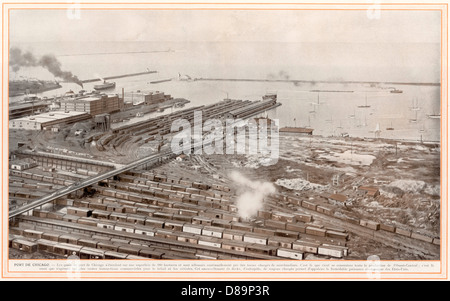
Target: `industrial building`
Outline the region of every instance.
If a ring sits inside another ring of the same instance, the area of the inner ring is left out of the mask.
[[[118,111],[123,107],[123,99],[116,94],[112,94],[108,95],[104,94],[96,95],[95,94],[84,97],[74,98],[66,98],[61,101],[61,110],[68,112],[74,111],[79,112],[85,112],[93,116],[100,114],[106,113],[110,113]]]
[[[10,163],[10,169],[14,170],[18,170],[20,171],[29,169],[34,167],[38,165],[33,161],[19,160],[15,160],[11,162]]]
[[[360,196],[364,196],[366,195],[372,197],[376,197],[380,195],[379,189],[375,187],[365,186],[359,186],[358,189],[357,194]]]
[[[38,101],[34,102],[28,102],[16,104],[11,104],[9,108],[9,117],[10,119],[19,118],[25,116],[32,115],[40,113],[49,111],[49,104],[43,101]]]
[[[57,111],[53,111],[37,115],[30,116],[13,119],[9,121],[9,129],[39,130],[47,130],[52,128],[62,123],[67,124],[73,123],[89,119],[92,117],[85,112],[78,112],[74,111],[70,112]]]
[[[144,104],[147,105],[156,104],[164,102],[164,101],[172,99],[171,95],[167,95],[162,92],[157,91],[155,92],[149,92],[145,94],[144,95]]]
[[[124,97],[125,101],[125,103],[132,103],[138,105],[136,104],[150,105],[162,103],[169,100],[173,99],[174,98],[170,95],[159,91],[148,91],[150,92],[136,91],[138,92],[134,92],[126,93]]]

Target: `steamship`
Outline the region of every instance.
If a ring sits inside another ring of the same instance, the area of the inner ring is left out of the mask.
[[[107,89],[114,88],[116,84],[115,82],[108,82],[104,81],[103,84],[96,85],[95,84],[93,88],[96,90],[103,90]]]

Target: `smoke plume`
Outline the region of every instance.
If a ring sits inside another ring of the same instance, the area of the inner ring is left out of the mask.
[[[237,184],[241,186],[242,190],[238,197],[236,204],[238,211],[239,216],[246,219],[257,214],[258,210],[262,209],[263,205],[264,197],[272,193],[276,193],[276,189],[273,184],[269,182],[253,181],[244,176],[237,171],[230,172],[230,178]]]
[[[48,54],[41,57],[37,59],[30,51],[24,52],[18,48],[10,48],[10,66],[14,72],[17,72],[20,68],[25,67],[36,67],[40,66],[46,69],[56,77],[68,82],[72,82],[84,87],[80,79],[69,71],[62,71],[61,64],[56,57],[52,54]]]

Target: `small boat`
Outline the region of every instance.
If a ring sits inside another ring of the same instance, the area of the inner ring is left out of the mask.
[[[367,96],[366,94],[365,101],[365,105],[359,105],[358,108],[370,108],[371,106],[367,104]]]
[[[403,93],[403,91],[398,89],[395,89],[394,87],[394,89],[389,92],[392,93]]]
[[[409,122],[413,123],[417,123],[418,119],[417,118],[417,111],[415,111],[415,118],[409,120]]]
[[[441,117],[441,115],[439,114],[432,114],[428,115],[429,118],[434,119],[440,119]]]
[[[392,121],[390,127],[387,127],[386,130],[390,131],[394,130],[394,128],[392,124]]]
[[[96,90],[103,90],[107,89],[114,88],[116,84],[115,82],[108,82],[104,81],[103,84],[98,85],[94,85],[93,89],[94,88]]]

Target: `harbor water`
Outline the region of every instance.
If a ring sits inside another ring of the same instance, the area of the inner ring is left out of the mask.
[[[270,60],[257,52],[259,45],[241,48],[243,53],[238,53],[239,47],[232,48],[226,43],[198,43],[194,45],[175,43],[84,43],[60,43],[14,44],[22,49],[32,51],[36,56],[53,53],[61,63],[63,70],[69,70],[81,79],[99,78],[149,70],[154,70],[158,73],[115,79],[116,87],[104,92],[122,94],[122,87],[127,94],[136,91],[161,91],[176,98],[185,98],[191,102],[183,108],[166,109],[165,113],[190,107],[215,103],[227,98],[249,100],[259,100],[267,93],[276,92],[282,106],[262,114],[279,120],[281,126],[311,127],[316,135],[401,139],[419,141],[440,141],[440,119],[428,117],[434,114],[440,114],[440,86],[432,85],[351,84],[270,82],[186,80],[190,78],[242,78],[259,79],[338,80],[336,70],[328,71],[326,65],[290,64],[286,57]],[[369,76],[364,67],[352,68],[352,76],[341,79],[352,81],[369,81],[432,82],[419,77],[410,78],[411,70],[399,68],[392,70],[389,78],[381,77],[382,74]],[[9,79],[37,78],[53,80],[52,75],[42,68],[23,68],[15,73],[10,70]],[[82,88],[74,83],[62,83],[62,88],[42,93],[37,96],[53,97],[63,94],[69,90],[78,91]],[[83,90],[91,91],[98,82],[84,84]],[[20,101],[23,97],[10,97],[10,103]],[[390,93],[394,89],[399,89],[403,93]],[[171,77],[171,81],[157,82]],[[343,66],[342,73],[349,74]],[[384,73],[389,73],[389,68],[385,67]],[[150,118],[151,114],[142,118]]]

